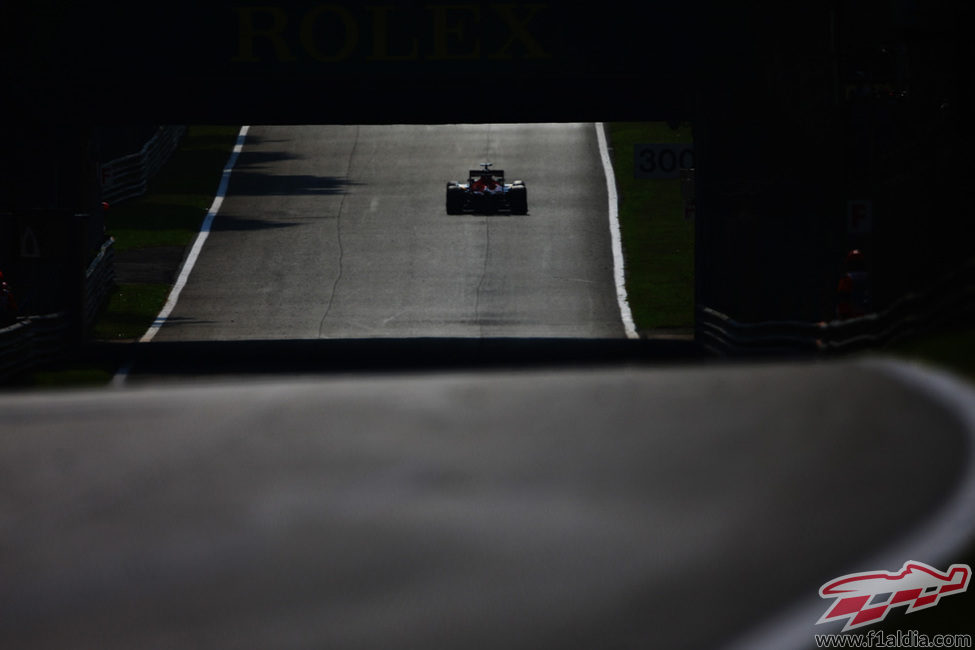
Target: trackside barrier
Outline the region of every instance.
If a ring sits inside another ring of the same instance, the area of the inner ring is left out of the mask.
[[[86,332],[92,327],[101,309],[115,285],[114,238],[109,238],[104,242],[99,251],[86,270],[86,288],[84,323]]]
[[[955,271],[948,274],[923,291],[910,293],[896,300],[885,310],[856,318],[827,322],[773,321],[754,323],[740,323],[727,315],[707,307],[699,308],[696,326],[696,339],[701,347],[718,356],[832,355],[885,346],[939,326],[969,322],[975,314],[975,260],[971,260]]]
[[[156,133],[138,152],[124,156],[103,164],[101,168],[102,188],[102,200],[111,203],[145,194],[150,179],[155,175],[176,149],[186,130],[186,126],[160,126]]]
[[[699,309],[696,325],[696,339],[703,348],[718,356],[745,356],[762,355],[777,356],[789,354],[811,354],[819,352],[818,342],[822,337],[825,324],[794,321],[771,321],[755,323],[743,323],[711,308],[705,307]]]
[[[64,351],[69,332],[70,322],[69,317],[64,312],[46,315],[29,317],[21,319],[15,324],[0,330],[0,380],[5,380],[17,374],[52,360]]]
[[[67,312],[56,313],[19,318],[17,322],[0,330],[0,381],[4,381],[25,371],[56,359],[68,349],[71,340],[72,318]],[[84,320],[84,327],[87,332],[94,323],[99,311],[108,297],[115,283],[114,262],[114,240],[110,238],[103,245],[86,270],[86,292]]]

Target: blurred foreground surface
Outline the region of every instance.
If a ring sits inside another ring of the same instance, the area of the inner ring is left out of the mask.
[[[948,500],[964,467],[967,438],[957,418],[873,364],[842,362],[703,367],[449,372],[393,377],[356,376],[187,384],[112,391],[0,395],[0,474],[3,478],[0,568],[0,645],[7,647],[405,648],[428,647],[713,647],[738,635],[906,533]]]

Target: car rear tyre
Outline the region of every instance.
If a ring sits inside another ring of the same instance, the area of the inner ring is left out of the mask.
[[[461,214],[463,210],[464,196],[464,191],[455,183],[448,183],[446,191],[446,214],[453,215]]]
[[[520,215],[524,215],[528,213],[527,196],[527,192],[525,186],[517,186],[511,188],[509,191],[508,196],[510,208],[512,214]]]

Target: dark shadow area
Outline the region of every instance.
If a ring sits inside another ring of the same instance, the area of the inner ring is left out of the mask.
[[[158,283],[170,285],[176,280],[180,263],[184,254],[184,246],[159,246],[133,251],[119,251],[115,253],[115,283]]]
[[[287,228],[294,227],[302,224],[294,221],[282,221],[245,218],[228,214],[220,213],[213,219],[212,231],[245,231],[268,230]]]
[[[351,185],[347,180],[335,177],[307,175],[303,174],[280,176],[251,171],[243,169],[235,169],[231,178],[230,191],[235,196],[287,196],[310,195],[332,195],[344,193],[346,187]]]
[[[253,134],[254,133],[248,133],[246,139],[249,144],[253,145],[276,144],[289,142],[289,140],[277,138],[278,139],[272,139]],[[248,151],[241,154],[242,161],[245,157],[249,159],[251,156],[259,154],[259,152]],[[282,154],[282,159],[286,155]]]
[[[167,328],[171,326],[176,327],[184,325],[197,324],[212,324],[218,321],[186,317],[174,316],[170,315],[165,322]]]
[[[461,214],[445,214],[444,216],[451,219],[462,219],[465,217],[490,217],[493,219],[509,219],[513,220],[524,219],[533,215],[530,211],[524,214],[511,214],[510,212],[502,211],[489,212],[487,211],[468,211]]]
[[[283,375],[370,372],[421,372],[425,371],[595,367],[695,362],[705,358],[700,349],[690,340],[564,339],[512,338],[480,339],[456,338],[418,338],[413,339],[271,340],[236,341],[156,342],[126,345],[93,343],[84,349],[83,356],[102,362],[111,359],[119,365],[131,364],[132,375],[187,376],[249,375],[279,374]]]
[[[266,164],[292,160],[298,160],[300,157],[292,153],[283,151],[255,151],[253,148],[260,145],[263,141],[255,136],[248,134],[246,140],[247,147],[241,153],[235,166],[235,170],[246,169],[255,167]]]

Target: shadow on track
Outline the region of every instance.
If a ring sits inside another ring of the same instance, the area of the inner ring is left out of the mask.
[[[234,195],[261,196],[337,195],[346,192],[345,188],[354,184],[342,178],[330,176],[319,176],[304,174],[282,175],[273,175],[244,168],[233,171],[231,190]]]
[[[560,368],[634,364],[672,364],[700,360],[705,356],[691,340],[562,339],[512,338],[481,339],[469,338],[412,338],[408,339],[340,339],[156,342],[126,345],[112,344],[93,344],[86,352],[103,360],[114,358],[120,365],[131,364],[131,375],[176,376],[197,376],[281,374],[319,374],[361,372],[401,372],[455,370],[509,369],[548,367]]]

